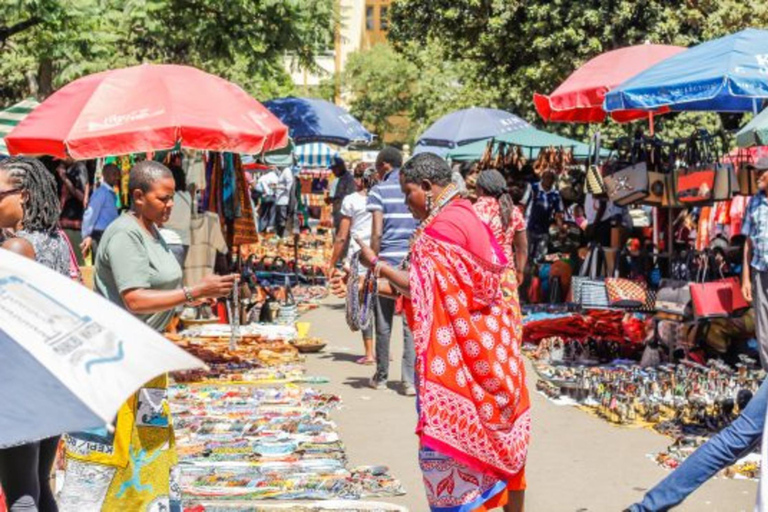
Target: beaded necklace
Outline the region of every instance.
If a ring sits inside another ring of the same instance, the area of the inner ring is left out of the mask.
[[[428,215],[419,225],[411,236],[409,244],[410,249],[412,249],[417,240],[420,238],[424,231],[434,220],[441,211],[453,200],[459,195],[459,189],[452,183],[445,187],[435,200],[435,204]],[[408,254],[401,265],[404,270],[409,268],[411,256],[411,250]]]

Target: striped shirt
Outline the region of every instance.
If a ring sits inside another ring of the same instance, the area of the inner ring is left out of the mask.
[[[750,265],[758,271],[764,271],[768,270],[768,199],[764,192],[760,192],[750,199],[744,218],[742,229],[742,233],[748,236],[752,241],[753,258]]]
[[[405,196],[401,189],[399,181],[399,169],[394,169],[382,181],[373,187],[368,196],[367,207],[368,212],[383,211],[383,230],[379,255],[387,264],[398,265],[408,254],[410,238],[418,223],[409,210],[405,202]]]

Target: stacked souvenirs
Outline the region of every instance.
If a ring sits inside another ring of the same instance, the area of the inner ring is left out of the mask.
[[[399,495],[404,493],[400,483],[389,474],[387,468],[379,466],[348,468],[346,453],[330,415],[340,404],[339,397],[298,385],[303,383],[320,384],[327,380],[307,376],[297,349],[297,330],[291,326],[251,324],[239,327],[234,349],[231,344],[231,326],[219,324],[198,325],[169,339],[208,363],[209,370],[205,372],[183,372],[174,375],[175,384],[169,394],[180,463],[178,481],[186,509],[194,510],[219,510],[218,501],[223,500],[234,508],[222,505],[222,510],[253,510],[253,500],[274,499],[353,499]]]

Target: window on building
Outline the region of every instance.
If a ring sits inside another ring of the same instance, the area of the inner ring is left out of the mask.
[[[374,6],[366,6],[366,29],[369,31],[373,31],[375,28],[375,10]]]
[[[388,7],[384,6],[380,7],[380,30],[383,31],[388,31],[388,23],[389,25],[388,16]]]

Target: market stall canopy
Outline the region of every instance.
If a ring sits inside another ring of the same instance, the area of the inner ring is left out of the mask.
[[[173,148],[178,144],[185,148],[251,154],[260,153],[285,146],[288,141],[288,128],[257,101],[236,85],[221,78],[188,66],[145,64],[93,74],[74,81],[54,93],[21,122],[5,139],[11,154],[50,155],[62,158],[87,159],[119,154],[146,152]]]
[[[473,107],[467,109],[459,110],[443,116],[434,123],[419,137],[417,145],[438,146],[452,148],[480,140],[498,136],[531,127],[527,122],[511,113],[502,110]]]
[[[768,109],[766,109],[756,116],[745,126],[737,133],[736,138],[737,145],[743,148],[755,146],[763,146],[768,145]]]
[[[326,144],[320,143],[297,145],[294,151],[294,155],[299,166],[307,168],[329,168],[332,164],[334,159],[339,157],[339,153]]]
[[[598,123],[605,122],[606,113],[603,107],[604,98],[607,92],[658,62],[684,51],[684,47],[652,44],[644,44],[618,49],[604,53],[590,60],[574,72],[549,96],[535,93],[533,99],[537,112],[547,122]],[[614,121],[625,122],[648,117],[648,112],[641,110],[614,111],[611,116]]]
[[[40,440],[64,433],[104,427],[112,422],[122,404],[139,388],[154,377],[168,372],[206,367],[202,362],[171,342],[123,309],[87,289],[70,278],[12,252],[1,250],[0,255],[0,308],[3,312],[3,324],[0,330],[0,348],[3,377],[0,381],[0,392],[3,397],[3,411],[0,415],[0,447]]]
[[[35,99],[27,99],[11,106],[4,110],[0,111],[0,157],[9,156],[8,150],[6,145],[4,139],[21,121],[40,104]]]
[[[414,148],[413,154],[414,156],[418,154],[428,152],[436,154],[441,157],[445,158],[449,152],[450,152],[451,148],[443,146],[436,146],[418,143],[417,143]]]
[[[344,109],[328,101],[315,98],[286,97],[265,102],[265,106],[286,125],[290,128],[290,136],[298,145],[313,142],[324,142],[344,146],[354,143],[369,144],[375,137],[362,124]]]
[[[570,139],[533,128],[529,128],[495,137],[496,141],[532,149],[525,155],[531,158],[535,158],[541,148],[554,147],[572,148],[575,158],[585,158],[589,156],[590,150],[589,145]],[[453,148],[446,157],[455,161],[480,160],[488,143],[488,139]]]
[[[652,110],[667,107],[673,111],[749,112],[754,110],[761,100],[768,97],[768,30],[748,29],[725,37],[700,44],[660,62],[622,84],[605,96],[604,109],[609,112],[631,109]]]

